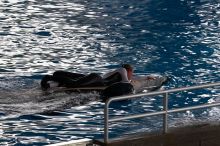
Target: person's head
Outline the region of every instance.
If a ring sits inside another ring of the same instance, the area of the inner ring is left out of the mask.
[[[130,80],[133,74],[133,67],[129,64],[123,64],[122,67],[126,69],[128,78]]]

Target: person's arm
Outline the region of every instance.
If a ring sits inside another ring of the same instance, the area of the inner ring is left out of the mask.
[[[127,72],[126,69],[122,68],[120,68],[116,70],[105,74],[104,76],[103,74],[103,78],[105,79],[114,74],[115,73],[119,73],[121,77],[121,82],[130,82],[130,81],[127,76]]]
[[[128,80],[127,72],[125,68],[121,68],[119,69],[118,70],[118,71],[120,74],[122,78],[122,82],[130,82],[129,78]]]
[[[116,73],[117,70],[113,71],[107,73],[103,75],[103,79],[105,79],[109,77],[115,73]]]

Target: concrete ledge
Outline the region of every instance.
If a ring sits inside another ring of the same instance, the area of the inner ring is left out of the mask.
[[[97,140],[93,143],[103,146],[147,146],[145,145],[154,146],[220,146],[220,125],[219,125],[200,124],[202,125],[197,125],[191,126],[172,129],[169,130],[169,133],[165,134],[155,134],[157,133],[151,134],[147,133],[134,136],[130,136],[118,139],[112,139],[109,144],[102,143],[104,142],[100,140]]]

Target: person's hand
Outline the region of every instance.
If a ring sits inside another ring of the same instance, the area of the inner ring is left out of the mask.
[[[155,80],[156,78],[152,76],[148,76],[147,75],[146,80]]]

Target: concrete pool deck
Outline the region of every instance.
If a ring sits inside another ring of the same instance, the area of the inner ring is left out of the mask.
[[[139,134],[131,136],[123,137],[125,138],[111,139],[111,140],[109,144],[105,144],[102,140],[95,140],[94,143],[95,144],[102,146],[220,146],[220,124],[216,125],[205,124],[201,124],[199,125],[187,126],[185,127],[169,129],[169,132],[165,134],[153,133]]]
[[[99,140],[86,139],[76,140],[61,143],[49,145],[50,146],[220,146],[220,125],[219,122],[217,126],[217,124],[213,125],[214,124],[202,124],[196,125],[177,128],[170,128],[168,133],[164,134],[158,133],[145,133],[133,135],[121,138],[113,139],[111,139],[109,143],[107,144],[103,143],[103,139]]]

